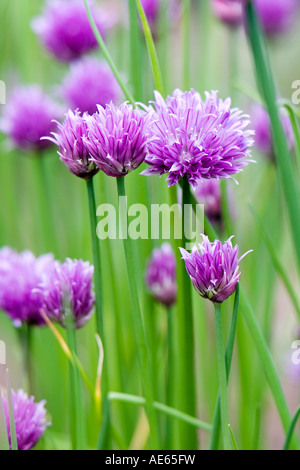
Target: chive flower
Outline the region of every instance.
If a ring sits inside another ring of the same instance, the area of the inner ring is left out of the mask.
[[[61,108],[50,97],[46,95],[38,85],[31,85],[17,88],[12,94],[7,104],[3,109],[3,114],[0,123],[0,130],[8,136],[15,147],[25,151],[34,151],[41,152],[51,144],[52,142],[40,140],[45,135],[49,135],[55,127],[53,120],[61,118]]]
[[[149,154],[145,161],[150,167],[141,174],[148,175],[156,174],[160,176],[166,173],[169,186],[177,184],[183,176],[187,177],[190,184],[195,187],[199,180],[215,178],[230,178],[235,174],[241,172],[250,160],[250,148],[253,143],[253,131],[246,129],[250,120],[239,110],[231,107],[231,101],[229,97],[224,101],[218,98],[216,91],[206,92],[206,98],[204,102],[199,93],[193,90],[186,92],[177,89],[165,101],[159,93],[155,92],[155,100],[154,105],[156,114],[150,125],[150,131]]]
[[[45,401],[35,402],[33,396],[30,397],[21,389],[16,392],[12,389],[12,401],[18,449],[20,451],[30,450],[35,447],[35,446],[43,436],[45,430],[50,424],[46,419]],[[11,437],[9,417],[9,409],[7,397],[3,394],[2,395],[6,427],[8,432],[9,444],[11,449]]]
[[[91,161],[95,163],[97,167],[109,176],[118,177],[124,176],[141,165],[144,161],[148,153],[149,136],[148,127],[152,115],[151,111],[147,113],[127,103],[123,103],[118,107],[111,102],[105,107],[98,106],[98,112],[91,116],[86,115],[85,118],[88,128],[87,136],[82,138],[91,157]]]
[[[180,248],[181,253],[188,273],[194,287],[201,297],[208,299],[215,303],[222,303],[235,292],[237,284],[240,278],[239,263],[249,252],[238,258],[238,246],[232,246],[231,237],[223,244],[219,241],[210,242],[207,236],[203,235],[203,242],[194,246],[191,253],[187,252],[184,248]]]
[[[69,110],[63,123],[64,124],[57,123],[57,132],[53,132],[51,133],[53,137],[44,137],[43,139],[52,141],[52,142],[60,147],[58,152],[60,159],[66,166],[70,172],[79,177],[87,180],[94,176],[99,171],[95,164],[91,160],[87,147],[83,139],[87,132],[87,124],[85,119],[77,109],[75,112]]]
[[[94,269],[89,263],[81,260],[72,260],[67,258],[64,263],[54,261],[53,268],[49,274],[45,275],[36,290],[43,294],[43,310],[49,318],[64,327],[73,326],[78,329],[85,325],[92,315],[95,301],[94,295],[92,291],[92,280]]]
[[[43,305],[43,293],[35,291],[35,289],[42,279],[45,273],[47,273],[51,270],[53,262],[53,256],[50,254],[44,255],[37,258],[30,251],[26,251],[19,253],[7,247],[0,249],[0,308],[12,319],[15,326],[19,327],[24,323],[31,325],[43,325],[44,321],[41,316],[40,311]]]
[[[298,0],[255,0],[255,6],[263,28],[266,34],[270,36],[279,34],[287,32],[292,25],[293,21],[297,15],[299,8],[299,4]]]
[[[157,301],[169,307],[176,302],[177,289],[176,276],[176,259],[172,248],[169,243],[164,243],[161,247],[153,250],[152,255],[147,267],[146,274],[146,283],[150,293]]]
[[[252,123],[255,133],[255,144],[258,149],[265,155],[271,159],[275,160],[271,127],[270,119],[268,113],[263,106],[259,104],[255,104],[252,109],[251,116]],[[293,130],[290,119],[288,115],[281,112],[280,116],[282,125],[287,139],[288,145],[290,150],[293,150],[295,142]]]
[[[216,17],[223,22],[232,27],[237,26],[241,24],[243,19],[243,9],[242,4],[240,0],[212,0],[211,4],[212,6],[212,10]]]
[[[34,19],[32,23],[32,29],[39,37],[43,45],[54,57],[60,61],[67,62],[78,58],[92,50],[98,46],[96,38],[90,25],[83,0],[47,0],[42,14]],[[92,13],[97,26],[102,36],[105,36],[107,31],[114,23],[114,19],[103,10],[96,8],[94,0],[90,2]]]
[[[65,79],[61,88],[61,94],[67,103],[70,109],[79,110],[83,113],[87,112],[91,114],[96,113],[98,104],[104,106],[111,102],[117,104],[123,94],[113,73],[107,63],[91,57],[86,57],[71,64],[70,70]]]

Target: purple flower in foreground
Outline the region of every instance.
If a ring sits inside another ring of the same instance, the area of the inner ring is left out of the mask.
[[[0,122],[0,129],[9,136],[13,144],[17,147],[23,150],[31,150],[42,151],[52,143],[41,140],[41,136],[49,135],[55,126],[52,121],[61,117],[61,110],[59,106],[46,95],[45,95],[40,87],[36,85],[31,86],[23,87],[16,89],[11,96],[7,104],[4,108],[3,116]]]
[[[147,267],[146,274],[146,283],[151,293],[156,300],[167,306],[171,306],[176,300],[177,291],[176,274],[176,261],[174,253],[170,244],[165,242],[160,249],[155,249],[153,250],[151,259]]]
[[[161,175],[168,173],[169,186],[176,184],[182,177],[186,176],[190,184],[195,187],[198,181],[202,179],[218,178],[228,178],[237,173],[241,172],[250,160],[250,148],[253,143],[253,132],[245,129],[249,123],[248,116],[243,115],[238,109],[230,109],[231,102],[229,98],[224,101],[218,99],[216,92],[206,93],[206,100],[202,101],[200,94],[192,90],[188,92],[183,92],[178,89],[165,101],[158,92],[155,92],[155,103],[156,115],[150,126],[150,131],[152,138],[149,144],[149,155],[145,160],[151,167],[142,173],[148,175],[157,174]]]
[[[43,11],[42,15],[34,19],[32,23],[32,27],[34,31],[40,38],[45,48],[60,61],[70,61],[79,57],[97,47],[97,41],[90,25],[83,0],[48,0]],[[92,13],[99,30],[103,37],[112,25],[114,21],[108,14],[96,8],[92,8]],[[90,1],[91,6],[93,7],[94,2]]]
[[[59,146],[59,151],[60,159],[73,174],[84,179],[88,179],[94,176],[99,171],[95,164],[91,160],[87,149],[83,139],[87,132],[87,125],[85,119],[81,116],[79,111],[74,111],[76,112],[69,111],[63,124],[57,123],[58,127],[58,133],[52,133],[53,137],[45,137],[46,140],[49,140]]]
[[[105,107],[98,106],[98,112],[91,116],[86,116],[86,121],[88,125],[88,137],[83,138],[85,144],[91,156],[91,160],[105,173],[109,176],[118,177],[124,176],[141,165],[147,156],[149,139],[148,134],[148,127],[152,112],[147,113],[138,109],[127,103],[124,103],[118,107],[111,103]]]
[[[91,317],[95,299],[92,290],[92,280],[94,269],[89,263],[81,260],[75,260],[67,259],[63,264],[56,261],[50,274],[44,277],[37,290],[38,292],[42,292],[44,296],[44,300],[43,309],[50,319],[59,323],[64,327],[68,326],[68,321],[76,328],[82,328]]]
[[[12,389],[12,398],[14,417],[15,422],[18,448],[18,450],[31,450],[36,445],[43,435],[45,430],[50,424],[46,420],[45,400],[37,403],[34,402],[34,397],[29,397],[22,389],[15,392]],[[9,410],[7,398],[3,395],[3,401],[6,426],[8,431],[9,443],[11,448],[11,438],[9,418]]]
[[[123,94],[114,75],[107,63],[93,58],[85,58],[72,64],[69,74],[65,78],[61,91],[62,96],[67,102],[70,109],[78,109],[82,112],[88,112],[90,115],[97,111],[97,105],[104,106],[111,102],[116,103]]]
[[[243,8],[241,0],[212,0],[212,8],[215,15],[223,22],[231,26],[236,26],[242,23],[243,17]]]
[[[43,293],[34,291],[42,279],[43,275],[51,270],[53,263],[53,259],[52,255],[44,255],[37,258],[30,252],[26,251],[19,253],[9,248],[4,248],[0,250],[0,308],[11,317],[15,325],[19,327],[22,323],[26,323],[30,325],[43,325],[44,323],[40,313],[43,303]]]
[[[238,258],[238,246],[233,247],[231,242],[232,236],[223,244],[219,241],[210,242],[207,236],[203,236],[203,241],[197,248],[196,244],[190,254],[185,249],[180,248],[181,254],[186,266],[187,271],[195,288],[199,295],[210,300],[215,303],[221,303],[234,293],[240,276],[238,263],[250,252],[245,253],[242,257]]]
[[[299,8],[299,4],[298,0],[255,0],[255,5],[264,30],[268,35],[272,35],[286,32],[290,28]]]
[[[270,120],[269,116],[266,110],[260,105],[256,104],[253,108],[251,114],[252,125],[253,125],[255,132],[255,143],[258,149],[263,153],[270,158],[274,160],[273,142],[272,135]],[[294,149],[294,136],[292,126],[289,118],[287,114],[281,113],[281,120],[285,133],[290,150]]]

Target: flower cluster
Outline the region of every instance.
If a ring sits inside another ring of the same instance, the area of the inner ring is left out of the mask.
[[[59,323],[64,327],[73,326],[77,328],[84,326],[91,316],[95,300],[92,290],[92,280],[94,269],[89,263],[81,260],[75,260],[68,259],[62,264],[55,260],[50,272],[44,278],[36,290],[44,295],[43,309],[49,318]]]
[[[34,397],[30,397],[21,389],[16,392],[12,390],[12,401],[18,448],[21,451],[30,450],[36,445],[43,435],[45,430],[50,424],[46,419],[45,400],[37,403],[34,401]],[[11,436],[9,416],[9,410],[8,401],[6,397],[2,394],[6,427],[8,432],[9,443],[11,448]]]
[[[221,178],[228,178],[242,170],[250,160],[250,148],[253,144],[252,131],[246,129],[249,122],[248,116],[243,115],[238,109],[231,109],[231,102],[229,98],[224,101],[218,98],[216,92],[206,93],[206,98],[203,102],[199,93],[193,90],[185,93],[178,89],[165,101],[157,91],[155,95],[156,99],[154,103],[157,118],[152,121],[150,128],[152,139],[149,144],[149,155],[145,160],[151,167],[144,171],[145,175],[157,174],[162,175],[167,173],[169,186],[175,185],[182,177],[186,176],[190,184],[195,187],[198,181],[202,179]]]
[[[75,327],[79,328],[85,324],[91,316],[94,303],[94,297],[92,291],[92,285],[93,267],[87,262],[68,259],[62,264],[54,260],[52,254],[44,255],[37,258],[29,251],[18,253],[8,248],[3,248],[0,252],[0,308],[10,316],[16,326],[26,323],[30,325],[44,325],[44,320],[41,314],[42,310],[52,319],[65,326],[65,309],[71,312]]]
[[[66,101],[71,110],[79,109],[82,113],[87,112],[90,114],[96,113],[98,105],[104,106],[111,102],[117,104],[121,96],[121,90],[113,73],[107,63],[93,58],[87,57],[71,64],[70,71],[65,79],[61,89],[61,95]]]
[[[157,248],[153,250],[151,258],[146,271],[146,283],[150,292],[155,299],[167,306],[171,306],[176,300],[177,289],[176,276],[176,261],[174,253],[170,244],[165,242],[160,249]]]
[[[97,42],[89,21],[83,0],[48,0],[41,16],[35,18],[32,23],[32,27],[35,33],[39,36],[42,43],[46,49],[60,61],[71,61],[96,48]],[[96,8],[93,8],[93,16],[97,26],[103,36],[112,24],[110,17]],[[92,7],[94,2],[90,2]]]
[[[243,15],[243,9],[242,4],[240,0],[212,0],[212,7],[213,11],[217,18],[218,18],[222,21],[230,26],[235,26],[239,25],[242,21]]]
[[[3,115],[0,122],[0,129],[9,136],[14,146],[24,150],[29,150],[41,151],[51,144],[48,141],[41,140],[42,136],[49,135],[54,128],[53,120],[60,119],[62,114],[61,109],[56,103],[45,94],[39,86],[35,85],[28,86],[17,88],[12,94],[7,105],[4,108]]]
[[[210,242],[207,236],[203,236],[203,241],[199,246],[195,246],[190,254],[183,248],[180,249],[186,268],[194,287],[201,297],[208,299],[215,303],[221,303],[234,293],[240,276],[238,263],[250,252],[245,253],[242,257],[238,258],[238,246],[232,247],[231,237],[223,244],[219,241]]]

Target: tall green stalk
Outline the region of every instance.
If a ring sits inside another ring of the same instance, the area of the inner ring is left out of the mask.
[[[226,374],[225,353],[223,333],[222,318],[221,305],[215,303],[216,336],[217,342],[217,357],[218,367],[219,385],[220,401],[221,417],[222,435],[224,447],[225,450],[230,450],[232,449],[230,433],[228,428],[229,422],[228,395],[227,397],[227,378]]]
[[[182,8],[182,53],[183,87],[184,90],[188,90],[190,87],[190,81],[191,77],[190,76],[191,72],[190,68],[191,64],[190,62],[191,46],[190,42],[191,26],[191,0],[181,0]]]
[[[144,392],[146,399],[146,405],[150,429],[151,438],[153,449],[159,449],[159,439],[157,419],[153,404],[154,402],[154,394],[152,380],[151,363],[149,355],[149,351],[146,338],[140,306],[137,287],[135,279],[134,256],[131,241],[126,234],[123,233],[123,242],[126,265],[129,284],[129,290],[135,331],[137,343],[142,383]],[[117,178],[118,197],[126,197],[124,176]],[[120,221],[121,227],[125,226],[127,231],[127,214],[121,213],[120,215],[121,219]]]

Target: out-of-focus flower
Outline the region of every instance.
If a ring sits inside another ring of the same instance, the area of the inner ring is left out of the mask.
[[[97,111],[97,105],[105,106],[111,102],[117,104],[122,94],[121,90],[113,73],[107,63],[93,58],[85,58],[72,64],[69,74],[65,78],[61,91],[61,95],[66,101],[70,109],[74,110],[79,109],[82,113],[85,112],[92,114]]]
[[[269,116],[266,110],[261,105],[257,104],[253,106],[251,114],[252,125],[255,131],[255,143],[258,149],[264,154],[273,160],[274,158],[273,144],[271,127],[270,120]],[[281,113],[281,120],[290,150],[294,149],[294,136],[292,126],[288,115]]]
[[[238,263],[250,252],[245,253],[242,257],[238,258],[238,246],[232,246],[231,237],[223,244],[219,241],[210,242],[207,236],[203,236],[203,242],[197,246],[196,244],[191,253],[187,252],[184,248],[180,248],[181,254],[194,287],[201,297],[208,299],[215,303],[222,303],[235,292],[240,275]]]
[[[19,327],[22,323],[26,323],[30,325],[43,325],[44,322],[41,316],[40,311],[43,305],[43,293],[34,290],[41,281],[44,274],[49,272],[53,265],[53,256],[49,254],[36,258],[30,251],[26,251],[19,253],[6,247],[0,250],[0,308],[11,317],[15,325]]]
[[[86,116],[85,118],[88,125],[88,137],[82,137],[91,156],[91,160],[105,173],[109,176],[118,177],[124,176],[141,165],[147,156],[149,139],[148,134],[148,128],[149,122],[152,116],[151,112],[147,113],[138,109],[127,103],[124,103],[118,107],[111,103],[105,107],[98,106],[98,112],[91,116]]]
[[[212,0],[212,7],[213,11],[217,18],[218,18],[223,22],[231,26],[236,26],[241,24],[243,19],[243,8],[241,0]]]
[[[90,156],[83,139],[87,132],[87,125],[83,115],[82,117],[79,111],[69,111],[66,116],[65,120],[63,124],[57,123],[58,127],[58,133],[51,132],[53,137],[44,137],[44,139],[49,140],[59,146],[59,151],[60,159],[73,174],[84,179],[88,179],[94,176],[99,171],[95,164],[91,161]]]
[[[170,244],[165,242],[160,249],[154,249],[152,253],[151,259],[147,267],[146,274],[146,283],[153,297],[158,301],[167,306],[171,306],[176,300],[177,291],[176,274],[176,261],[174,253]]]
[[[160,6],[160,0],[141,0],[141,3],[144,9],[150,28],[152,29],[155,27],[158,17]]]
[[[35,33],[39,36],[42,43],[46,49],[60,61],[70,61],[79,57],[97,47],[97,41],[90,25],[83,0],[48,0],[41,15],[33,20],[32,27]],[[90,0],[90,4],[95,22],[102,36],[105,36],[107,31],[115,21],[108,13],[95,7],[94,2]]]
[[[274,35],[286,32],[290,28],[297,13],[299,9],[299,4],[298,0],[255,0],[255,5],[264,30],[268,35]]]
[[[43,293],[43,309],[50,319],[59,323],[64,327],[74,326],[76,328],[82,328],[91,317],[95,300],[92,290],[92,280],[94,269],[89,263],[81,260],[75,260],[67,259],[62,265],[59,261],[54,262],[52,272],[44,277],[36,291]]]
[[[18,450],[22,451],[25,450],[30,450],[36,445],[43,435],[45,430],[50,424],[46,419],[45,400],[37,403],[34,401],[34,397],[30,397],[21,389],[16,392],[12,390],[12,400],[14,416],[16,431]],[[6,426],[8,433],[9,443],[11,448],[11,437],[9,417],[9,408],[7,398],[2,394]]]
[[[48,135],[53,130],[55,126],[52,121],[61,117],[61,108],[50,98],[45,94],[39,86],[35,85],[25,87],[21,87],[15,90],[9,99],[8,103],[4,108],[3,115],[0,121],[0,130],[9,136],[14,146],[27,151],[33,150],[42,151],[52,143],[41,140],[41,136]]]
[[[165,101],[159,93],[155,92],[155,103],[156,115],[150,126],[150,131],[152,138],[149,144],[149,155],[145,160],[151,167],[142,173],[148,175],[157,174],[162,175],[167,173],[169,186],[176,184],[182,177],[186,176],[190,184],[195,187],[198,181],[202,179],[221,178],[229,178],[233,175],[242,171],[250,160],[250,148],[253,143],[253,131],[245,129],[249,122],[248,117],[236,108],[231,109],[231,102],[229,98],[223,101],[217,97],[217,92],[206,93],[206,100],[202,101],[200,94],[195,91],[183,92],[177,89]]]

